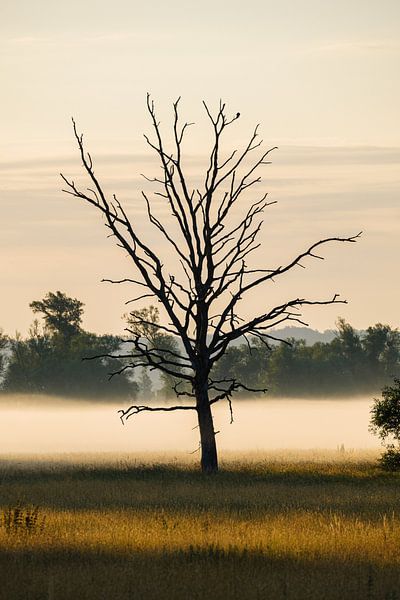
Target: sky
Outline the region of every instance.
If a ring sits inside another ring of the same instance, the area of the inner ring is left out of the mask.
[[[178,1],[145,3],[129,0],[71,0],[67,3],[44,0],[3,0],[0,15],[1,136],[0,143],[0,281],[0,325],[7,333],[26,332],[33,318],[28,303],[58,289],[85,302],[85,327],[91,331],[121,333],[126,301],[136,293],[124,287],[101,283],[102,278],[131,275],[128,259],[108,240],[99,215],[84,204],[63,194],[59,171],[85,184],[69,119],[74,116],[95,161],[97,175],[109,193],[115,192],[151,241],[140,193],[144,184],[139,173],[156,174],[158,166],[142,136],[151,129],[145,106],[146,92],[152,93],[166,137],[172,118],[171,103],[180,95],[183,119],[196,122],[184,147],[189,180],[195,182],[202,176],[212,135],[201,104],[204,99],[213,108],[222,97],[232,115],[241,112],[239,121],[226,140],[226,151],[244,145],[257,122],[266,147],[277,146],[272,165],[263,168],[262,188],[276,204],[268,209],[261,239],[263,247],[253,259],[264,267],[278,266],[316,239],[333,235],[347,236],[364,231],[358,244],[329,246],[324,253],[325,261],[308,262],[306,271],[293,273],[279,285],[281,298],[302,295],[320,300],[339,292],[349,304],[315,309],[305,314],[308,324],[317,329],[332,329],[339,314],[361,329],[380,321],[399,327],[400,290],[398,273],[399,237],[400,81],[398,76],[400,53],[400,3],[389,0],[373,3],[355,0],[329,2],[314,0],[224,2],[207,0],[197,3]],[[264,300],[272,302],[277,291],[256,293],[245,306],[245,316],[250,316]],[[160,245],[160,255],[169,250]]]

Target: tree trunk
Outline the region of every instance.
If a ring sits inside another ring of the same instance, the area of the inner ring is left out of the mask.
[[[208,393],[206,388],[203,388],[203,390],[196,393],[198,421],[200,433],[201,453],[201,468],[203,472],[209,474],[216,473],[218,470],[218,464],[217,451],[212,413],[209,403]]]

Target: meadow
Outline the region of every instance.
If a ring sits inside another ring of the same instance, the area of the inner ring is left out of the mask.
[[[377,451],[366,452],[314,451],[224,454],[220,472],[214,476],[204,476],[198,470],[195,456],[169,456],[115,454],[42,456],[5,456],[1,457],[0,538],[1,600],[137,599],[162,600],[215,599],[284,600],[341,599],[400,600],[400,475],[382,472],[376,464]]]

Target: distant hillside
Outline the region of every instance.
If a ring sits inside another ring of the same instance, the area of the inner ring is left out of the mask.
[[[284,340],[289,338],[293,338],[297,340],[304,339],[307,345],[312,345],[317,342],[329,343],[333,340],[336,334],[335,330],[326,330],[322,332],[306,327],[289,326],[279,329],[271,329],[269,332],[271,335]],[[239,338],[231,343],[232,346],[239,346],[245,343],[244,338]],[[271,345],[279,343],[272,340],[270,340]],[[362,331],[357,333],[363,333]]]
[[[275,335],[280,338],[285,339],[289,338],[300,339],[304,339],[307,345],[312,345],[317,342],[329,343],[333,340],[336,334],[335,330],[326,330],[322,332],[306,327],[301,327],[290,326],[275,330],[271,330],[272,335]]]

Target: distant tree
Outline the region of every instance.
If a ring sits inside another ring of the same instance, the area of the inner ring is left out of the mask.
[[[365,361],[360,336],[356,330],[348,323],[343,318],[339,317],[336,324],[337,328],[336,336],[329,346],[330,359],[333,369],[332,373],[337,378],[337,389],[348,390],[346,391],[351,394],[359,390],[360,382],[365,382]]]
[[[216,364],[212,372],[212,377],[216,379],[237,379],[244,383],[246,387],[258,387],[264,390],[267,386],[271,391],[270,382],[267,378],[270,373],[270,366],[269,361],[273,352],[271,347],[267,346],[257,338],[252,338],[248,344],[242,344],[238,346],[231,346]],[[237,392],[241,396],[249,396],[245,388]]]
[[[9,345],[9,341],[8,338],[4,333],[2,329],[0,329],[0,389],[3,383],[3,379],[5,372],[7,362],[6,351],[6,350]]]
[[[388,378],[392,378],[398,373],[400,362],[400,334],[397,329],[393,329],[388,325],[384,325],[380,323],[368,328],[362,340],[362,344],[369,373],[371,377],[378,381],[380,386]]]
[[[374,399],[374,403],[371,412],[370,430],[375,434],[379,436],[386,449],[381,459],[381,463],[383,467],[389,470],[400,470],[400,379],[395,378],[392,386],[384,386],[381,399]]]
[[[360,337],[357,331],[340,316],[336,322],[337,330],[335,339],[337,340],[341,353],[346,360],[350,358],[354,360],[357,356],[361,362],[362,351],[362,346]]]
[[[11,353],[8,366],[3,385],[3,389],[8,392],[36,393],[45,392],[46,376],[52,376],[54,364],[49,365],[53,353],[52,348],[51,335],[41,328],[38,321],[35,320],[30,328],[28,337],[25,339],[17,332],[16,337],[10,341]]]
[[[41,300],[32,301],[29,306],[36,313],[42,313],[46,328],[53,334],[57,334],[67,339],[80,332],[81,330],[82,317],[84,304],[75,298],[70,298],[64,292],[57,291],[56,293],[48,292],[46,296]]]
[[[304,340],[297,340],[293,338],[289,338],[280,344],[274,351],[271,357],[267,376],[269,381],[269,386],[273,392],[283,396],[292,394],[294,389],[297,394],[301,393],[298,378],[300,356],[299,349],[305,346]]]
[[[138,390],[141,398],[145,398],[147,400],[151,399],[154,395],[152,381],[148,373],[146,368],[143,367],[139,376],[138,381]]]
[[[138,310],[134,310],[124,316],[127,323],[126,331],[132,335],[139,337],[149,350],[157,350],[158,354],[166,359],[172,353],[179,354],[179,344],[176,337],[159,329],[160,318],[159,309],[153,305]],[[161,395],[167,398],[171,396],[177,391],[177,386],[182,385],[182,380],[173,375],[154,366],[150,366],[145,371],[148,377],[148,369],[153,370],[158,370],[161,377],[161,382],[162,386],[160,391]],[[176,372],[182,373],[182,369],[177,366],[175,368]]]
[[[264,150],[252,162],[251,158],[261,145],[256,127],[247,145],[239,152],[235,150],[226,156],[222,156],[221,145],[225,130],[240,118],[240,112],[229,118],[222,101],[215,115],[204,105],[211,127],[213,143],[201,188],[190,189],[183,167],[183,142],[189,123],[180,124],[178,107],[179,99],[174,105],[174,116],[172,132],[173,148],[167,150],[153,103],[148,96],[147,104],[155,139],[145,138],[160,160],[161,175],[149,180],[162,189],[155,193],[170,213],[173,221],[161,221],[155,212],[156,206],[144,192],[143,198],[150,224],[170,247],[161,257],[157,241],[151,246],[147,243],[142,226],[137,217],[131,220],[126,210],[115,196],[108,197],[95,173],[92,158],[85,150],[82,137],[73,126],[81,160],[91,185],[81,188],[65,177],[66,192],[89,203],[103,216],[105,224],[135,268],[138,277],[120,280],[140,287],[142,292],[137,298],[155,298],[164,311],[162,320],[155,325],[157,332],[171,334],[180,341],[178,351],[143,343],[141,331],[133,331],[132,350],[117,356],[128,360],[131,368],[152,367],[185,383],[185,387],[175,387],[176,393],[190,398],[186,405],[162,406],[133,405],[121,412],[121,418],[126,419],[143,411],[164,411],[187,410],[196,412],[199,426],[202,470],[210,474],[218,470],[218,462],[212,408],[215,403],[225,400],[231,405],[231,396],[240,389],[255,390],[234,377],[219,379],[212,378],[212,368],[223,356],[231,343],[246,336],[254,336],[265,341],[273,337],[269,330],[286,321],[301,322],[300,311],[304,306],[338,303],[337,294],[328,299],[316,300],[294,297],[275,306],[267,306],[267,295],[260,296],[259,309],[251,319],[242,319],[239,313],[240,302],[245,301],[263,284],[273,281],[300,266],[309,258],[321,258],[318,253],[329,242],[355,242],[358,236],[326,238],[313,243],[285,264],[255,268],[248,265],[249,256],[259,245],[257,237],[262,225],[261,215],[269,204],[266,193],[240,208],[240,202],[247,191],[262,180],[256,170],[269,162],[270,149]],[[148,327],[148,316],[136,314],[137,326]],[[173,272],[167,264],[172,254],[174,258]]]

